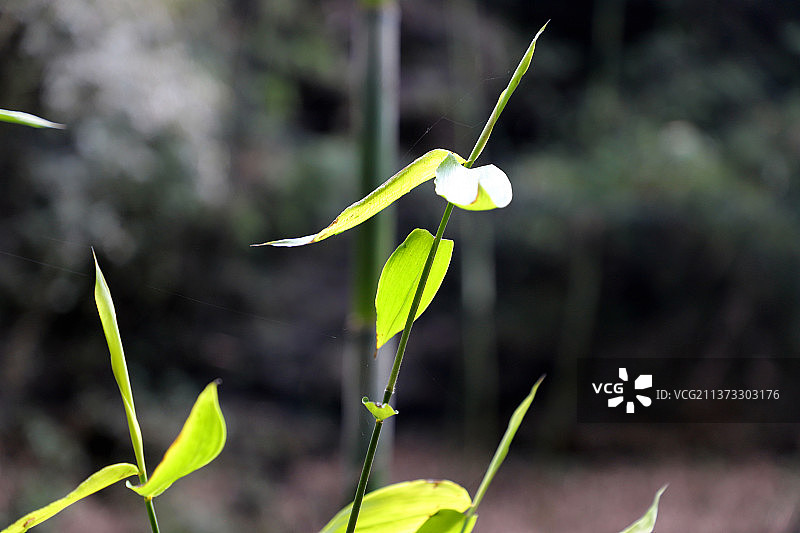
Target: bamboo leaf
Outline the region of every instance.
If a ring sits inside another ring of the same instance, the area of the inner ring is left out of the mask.
[[[387,260],[380,277],[375,300],[376,308],[376,318],[377,348],[379,348],[394,335],[403,330],[410,311],[414,295],[420,280],[425,261],[435,237],[427,230],[415,229]],[[431,302],[442,283],[448,268],[453,251],[454,244],[452,240],[442,239],[438,250],[414,319],[418,318]]]
[[[528,395],[520,404],[516,409],[512,415],[505,433],[493,457],[473,500],[473,502],[467,514],[469,516],[474,515],[487,489],[495,475],[499,469],[507,454],[512,441],[527,412],[544,377],[544,376],[536,381]]]
[[[477,514],[467,518],[464,513],[456,511],[452,509],[442,509],[432,516],[418,529],[416,533],[470,533],[473,529],[477,520]]]
[[[416,533],[430,518],[443,509],[448,509],[461,514],[470,506],[470,496],[464,488],[450,481],[417,480],[394,484],[369,493],[364,498],[359,516],[357,529],[358,533]],[[349,517],[351,505],[343,509],[322,529],[320,533],[345,533]]]
[[[513,93],[531,64],[537,40],[550,22],[548,20],[541,28],[534,37],[515,70],[506,88],[502,91],[494,108],[481,133],[477,142],[465,164],[467,168],[471,168],[483,150],[499,117]]]
[[[223,449],[226,439],[226,424],[219,405],[217,391],[218,381],[209,384],[199,396],[178,436],[168,450],[148,481],[145,485],[134,486],[129,483],[128,487],[146,498],[152,498],[161,494],[177,480],[204,466],[214,459]]]
[[[111,358],[112,371],[119,388],[125,411],[134,452],[139,470],[140,479],[145,478],[146,474],[141,432],[135,409],[132,391],[123,348],[117,322],[115,309],[109,288],[98,264],[96,256],[94,256],[96,273],[95,294],[95,300],[105,335]]]
[[[64,497],[24,516],[6,528],[0,533],[22,533],[52,517],[70,505],[114,483],[138,473],[138,469],[135,465],[127,463],[121,463],[108,466],[93,474],[81,483],[71,492]]]
[[[378,421],[382,421],[399,413],[391,405],[378,402],[369,401],[368,397],[362,397],[362,403],[375,418]]]
[[[512,201],[512,189],[510,181],[504,172],[493,164],[474,168],[466,168],[454,157],[449,156],[437,167],[435,181],[436,193],[457,206],[467,210],[488,210],[505,207]]]
[[[657,517],[659,501],[662,494],[666,490],[667,486],[665,485],[658,490],[650,507],[642,517],[619,533],[652,533]]]
[[[260,246],[266,245],[288,247],[299,246],[314,243],[343,232],[365,221],[381,211],[414,188],[434,177],[436,169],[447,156],[452,154],[457,161],[464,162],[463,158],[447,150],[441,149],[435,149],[420,157],[390,178],[367,196],[343,210],[330,225],[315,234],[302,237],[277,240],[255,245]]]
[[[44,128],[63,129],[66,127],[64,124],[56,123],[28,113],[23,112],[0,109],[0,121],[4,122],[24,125],[36,128]]]

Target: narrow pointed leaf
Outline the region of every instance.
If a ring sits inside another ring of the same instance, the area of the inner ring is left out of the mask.
[[[134,491],[147,498],[152,498],[161,494],[177,480],[204,466],[214,459],[223,449],[226,439],[226,425],[218,401],[217,382],[212,382],[201,392],[180,433],[168,450],[148,481],[145,485],[137,486],[127,485]]]
[[[452,509],[444,509],[439,511],[428,519],[415,533],[468,533],[472,531],[477,520],[477,514],[467,518],[463,512],[459,512]]]
[[[468,168],[472,166],[483,150],[499,117],[522,78],[527,71],[532,61],[537,40],[549,23],[548,20],[541,28],[534,37],[515,70],[506,88],[502,91],[494,108],[481,133],[477,142],[470,155],[468,161],[464,164]]]
[[[316,234],[295,238],[284,239],[267,242],[253,246],[269,245],[273,246],[292,247],[314,243],[343,232],[367,220],[419,185],[433,178],[437,167],[447,156],[452,154],[457,161],[464,162],[463,158],[447,150],[441,149],[435,149],[425,154],[394,175],[367,196],[343,210],[331,224]]]
[[[132,391],[123,348],[116,317],[116,313],[110,291],[95,256],[96,281],[94,295],[110,354],[112,371],[119,388],[125,411],[134,452],[139,470],[140,478],[146,475],[141,432],[138,420],[136,416]]]
[[[456,158],[448,156],[437,168],[435,181],[436,193],[461,208],[469,210],[488,210],[505,207],[509,204],[512,198],[512,189],[510,181],[504,172],[494,165],[488,165],[475,168],[465,168]]]
[[[42,128],[65,129],[65,124],[56,123],[28,113],[23,112],[0,109],[0,121],[4,122],[24,125],[37,128]]]
[[[120,463],[108,466],[95,473],[82,482],[71,492],[64,497],[24,516],[6,528],[0,533],[22,533],[52,517],[70,505],[112,484],[138,474],[138,469],[135,465],[127,463]]]
[[[473,500],[472,505],[467,515],[474,515],[487,489],[502,463],[507,455],[510,445],[530,406],[540,385],[544,378],[540,377],[536,382],[529,393],[516,409],[512,415],[505,433],[493,457]]]
[[[470,496],[464,488],[450,481],[417,480],[394,484],[369,493],[364,497],[356,529],[357,533],[415,533],[433,516],[442,509],[449,509],[461,514],[470,506]],[[342,533],[346,531],[351,505],[343,509],[322,529],[320,533]]]
[[[392,254],[385,264],[380,278],[376,295],[376,320],[377,348],[379,348],[395,334],[402,331],[410,311],[415,292],[419,283],[424,265],[434,239],[431,233],[422,229],[415,229]],[[448,268],[453,251],[454,244],[452,240],[442,238],[415,317],[415,321],[429,305],[440,287]]]
[[[645,514],[638,520],[619,533],[652,533],[656,523],[659,501],[662,494],[666,490],[667,486],[665,485],[658,490],[655,496],[652,504]]]
[[[391,405],[382,403],[369,401],[368,397],[362,397],[362,402],[369,412],[374,416],[377,421],[382,421],[399,413]]]

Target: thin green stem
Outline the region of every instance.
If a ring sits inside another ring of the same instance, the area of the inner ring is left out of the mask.
[[[387,384],[382,402],[388,403],[394,393],[396,383],[408,340],[422,297],[435,257],[445,229],[455,205],[448,202],[439,225],[437,232],[425,262],[421,275],[404,328],[399,343],[392,369]]]
[[[347,529],[347,533],[354,533],[358,517],[368,482],[379,440],[381,430],[383,425],[382,421],[376,420],[372,435],[370,440],[361,474],[359,480],[348,523]]]
[[[426,260],[399,343],[392,369],[383,398],[383,404],[389,403],[394,392],[404,354],[416,314],[440,243],[445,229],[455,205],[448,202]],[[496,105],[491,114],[468,159],[463,165],[470,169],[486,145],[493,128],[505,106],[531,63],[537,39],[547,26],[547,22],[537,33],[516,69],[507,87],[501,94]],[[346,533],[354,533],[378,443],[383,422],[376,419],[375,426],[370,441],[350,515]]]
[[[448,202],[439,225],[438,229],[425,263],[399,343],[395,358],[382,401],[384,404],[389,403],[394,392],[404,354],[412,326],[417,313],[428,277],[432,268],[433,262],[447,224],[454,208],[454,204]],[[354,533],[361,506],[365,493],[380,436],[382,421],[376,420],[374,429],[370,441],[351,510],[346,533]]]
[[[150,524],[153,533],[160,533],[158,524],[152,499],[145,499],[145,503]]]
[[[146,509],[152,532],[153,533],[160,533],[160,532],[152,498],[145,497],[144,500]],[[143,463],[138,474],[140,485],[147,483],[147,475]]]

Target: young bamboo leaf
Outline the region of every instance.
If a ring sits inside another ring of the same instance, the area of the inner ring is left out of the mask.
[[[512,189],[510,181],[504,172],[494,165],[488,165],[475,168],[466,168],[453,157],[449,156],[436,168],[435,189],[436,193],[457,206],[467,210],[488,210],[505,207],[512,201]]]
[[[52,517],[73,503],[128,477],[137,475],[138,469],[135,465],[127,463],[121,463],[108,466],[93,474],[81,483],[71,492],[64,497],[24,516],[6,528],[0,533],[22,533]]]
[[[44,128],[63,129],[67,126],[63,124],[53,122],[34,115],[23,112],[0,109],[0,121],[24,125],[36,128]]]
[[[113,302],[108,286],[93,251],[96,272],[95,295],[95,300],[109,349],[111,360],[112,371],[119,388],[125,411],[134,452],[139,471],[140,480],[146,479],[146,473],[141,432],[135,410],[133,396]]]
[[[434,241],[434,236],[426,230],[415,229],[387,260],[380,277],[375,300],[376,308],[376,320],[377,348],[379,348],[393,336],[404,328],[422,272],[426,258]],[[415,318],[415,321],[429,305],[441,285],[447,271],[453,251],[454,244],[452,240],[442,239],[429,275]]]
[[[444,509],[439,511],[428,519],[415,533],[470,533],[473,529],[477,520],[477,514],[467,518],[464,513],[456,511],[452,509]]]
[[[215,381],[209,384],[201,393],[195,403],[180,433],[168,450],[148,481],[145,485],[135,486],[128,483],[128,487],[146,498],[153,498],[164,492],[172,483],[209,463],[222,451],[226,440],[226,425],[219,405],[217,389],[219,383]]]
[[[378,421],[382,421],[399,413],[391,405],[382,403],[369,401],[368,397],[362,397],[362,403],[367,409]]]
[[[666,490],[667,486],[665,485],[658,490],[650,507],[642,517],[619,533],[652,533],[657,517],[659,501],[662,494]]]
[[[467,512],[467,516],[473,516],[475,513],[488,487],[505,458],[507,454],[512,441],[527,412],[544,377],[543,375],[536,381],[527,397],[521,402],[512,415],[505,433],[493,457],[473,500],[471,507]]]
[[[547,26],[549,21],[537,32],[514,72],[506,88],[502,91],[494,108],[481,133],[468,159],[464,165],[470,169],[483,150],[499,117],[513,93],[519,84],[522,78],[527,71],[531,63],[535,49],[536,42]]]
[[[435,149],[425,154],[394,175],[367,196],[343,210],[331,224],[316,234],[303,237],[277,240],[255,245],[260,246],[267,245],[289,247],[299,246],[314,243],[343,232],[365,221],[381,211],[414,188],[434,177],[436,168],[447,156],[452,154],[457,161],[464,162],[463,158],[447,150],[441,149]]]
[[[369,493],[364,497],[358,523],[358,533],[415,533],[434,515],[445,508],[461,514],[470,506],[470,496],[464,488],[450,481],[417,480],[394,484]],[[341,533],[346,531],[351,505],[343,509],[322,529],[320,533]]]

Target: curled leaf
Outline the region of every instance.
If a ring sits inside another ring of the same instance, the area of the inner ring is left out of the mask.
[[[382,421],[399,413],[391,405],[378,402],[369,401],[368,397],[362,397],[362,402],[365,406],[375,418],[378,421]]]
[[[504,172],[494,165],[488,165],[475,168],[466,168],[454,157],[448,156],[436,169],[435,187],[436,193],[455,205],[468,210],[487,210],[505,207],[512,201],[512,189],[510,181]]]
[[[128,487],[147,499],[158,496],[179,479],[211,462],[223,449],[226,439],[226,424],[219,405],[217,392],[218,382],[211,382],[199,395],[179,435],[166,452],[161,462],[154,471],[152,476],[144,485],[136,486],[128,483]]]
[[[121,463],[108,466],[93,474],[81,483],[71,492],[64,497],[24,516],[6,528],[0,533],[22,533],[52,517],[70,505],[112,484],[137,474],[139,469],[134,465],[127,463]]]
[[[276,240],[254,245],[259,246],[268,245],[286,247],[294,247],[314,243],[343,232],[367,220],[419,185],[433,178],[437,167],[448,156],[452,157],[457,161],[465,161],[460,157],[447,150],[441,149],[434,149],[420,157],[393,176],[364,198],[354,203],[341,212],[330,225],[315,234],[302,237]]]

